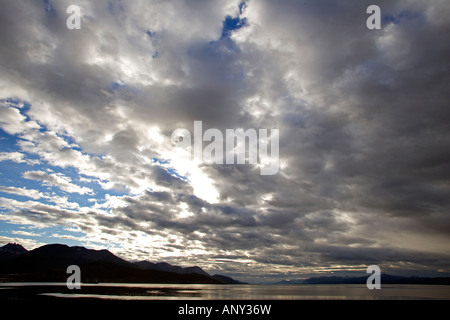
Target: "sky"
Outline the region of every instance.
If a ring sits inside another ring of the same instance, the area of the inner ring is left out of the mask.
[[[51,242],[85,246],[94,249],[106,248],[123,259],[161,261],[184,266],[197,265],[212,273],[220,273],[250,282],[271,281],[315,275],[347,275],[365,271],[368,265],[379,265],[383,273],[427,276],[450,275],[450,41],[450,3],[445,0],[364,1],[176,0],[171,1],[117,0],[0,0],[0,245],[16,241],[29,250]],[[259,164],[208,164],[191,158],[174,145],[171,133],[182,127],[194,134],[194,121],[202,121],[203,129],[214,128],[224,133],[229,129],[279,129],[279,171],[274,175],[260,175]],[[375,4],[381,8],[381,29],[367,29],[367,6]],[[73,4],[81,7],[80,29],[67,29],[68,7]]]

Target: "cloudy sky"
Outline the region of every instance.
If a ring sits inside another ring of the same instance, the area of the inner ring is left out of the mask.
[[[17,241],[30,250],[48,242],[108,249],[123,258],[198,265],[207,270],[255,281],[364,271],[371,264],[379,265],[384,273],[429,275],[450,274],[450,41],[450,4],[447,0],[362,1],[176,0],[172,1],[116,0],[0,0],[0,245]],[[280,169],[276,175],[261,175],[258,165],[208,165],[182,156],[170,138],[177,127],[192,131],[196,120],[203,122],[203,128],[232,129],[279,129]],[[381,7],[381,30],[368,30],[366,8],[373,3]],[[66,8],[73,3],[81,8],[81,30],[68,30]]]

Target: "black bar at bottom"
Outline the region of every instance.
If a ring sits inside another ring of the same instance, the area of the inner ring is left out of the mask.
[[[291,300],[287,301],[277,300],[223,300],[217,301],[213,300],[183,300],[169,301],[165,300],[141,301],[106,300],[72,299],[44,299],[28,301],[0,301],[1,310],[11,310],[15,316],[54,317],[60,319],[66,316],[92,317],[121,316],[128,318],[135,317],[142,319],[150,319],[156,316],[171,319],[224,319],[228,318],[239,319],[299,319],[309,319],[317,317],[322,318],[327,317],[349,319],[362,319],[368,316],[392,317],[399,316],[403,318],[425,313],[432,317],[447,311],[450,305],[449,301],[423,300],[378,300],[374,301],[362,300]]]

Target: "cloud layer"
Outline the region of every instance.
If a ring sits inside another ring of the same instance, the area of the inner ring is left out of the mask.
[[[75,1],[82,10],[81,30],[66,29],[68,1],[4,1],[0,15],[0,127],[2,131],[0,165],[2,169],[0,194],[1,220],[17,232],[10,234],[10,240],[31,233],[18,228],[62,228],[61,234],[52,233],[56,242],[74,238],[94,246],[108,246],[127,258],[170,261],[184,264],[193,263],[233,275],[267,277],[310,274],[317,272],[364,270],[366,264],[378,264],[385,270],[422,270],[450,273],[449,231],[450,155],[449,149],[450,45],[444,40],[450,29],[448,1],[376,1],[382,11],[382,30],[366,29],[366,3],[351,1]],[[192,131],[194,120],[202,120],[204,128],[268,128],[280,129],[280,172],[275,176],[262,176],[254,165],[203,165],[182,157],[173,147],[170,134],[179,127]],[[7,175],[8,167],[15,168],[15,176]],[[37,243],[53,240],[36,238]]]

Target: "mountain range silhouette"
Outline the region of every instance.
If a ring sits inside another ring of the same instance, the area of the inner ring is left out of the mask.
[[[292,279],[279,281],[271,284],[293,285],[306,284],[304,285],[323,284],[366,284],[368,276],[352,277],[328,276],[322,276],[318,277],[313,277],[306,279]],[[381,284],[427,284],[446,285],[450,285],[450,277],[420,277],[414,276],[408,277],[385,274],[381,274]]]
[[[73,265],[79,266],[81,270],[81,281],[86,283],[90,282],[143,283],[188,283],[211,284],[241,284],[245,283],[226,276],[216,274],[212,276],[198,266],[185,267],[175,266],[165,262],[154,263],[147,261],[130,262],[116,256],[108,250],[94,250],[79,246],[70,247],[62,244],[49,244],[29,251],[19,244],[15,243],[10,243],[0,248],[0,282],[13,282],[17,281],[36,282],[65,282],[69,276],[66,272],[68,266]],[[294,285],[299,284],[365,284],[368,276],[352,277],[323,276],[301,279],[283,280],[272,284]],[[443,284],[450,285],[450,277],[445,277],[430,278],[426,277],[406,277],[381,274],[381,284]]]
[[[184,268],[163,262],[159,263],[153,263],[148,261],[130,262],[116,256],[108,250],[95,250],[77,246],[70,247],[62,244],[49,244],[29,251],[19,244],[15,243],[10,243],[0,248],[0,281],[28,281],[65,282],[69,276],[66,272],[68,266],[73,265],[79,266],[81,270],[81,282],[113,282],[136,283],[185,283],[226,284],[243,283],[229,277],[218,275],[210,275],[198,266]]]

